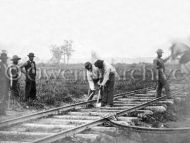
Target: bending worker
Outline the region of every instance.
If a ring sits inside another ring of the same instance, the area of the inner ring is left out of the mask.
[[[103,90],[102,97],[102,101],[101,106],[103,106],[112,107],[113,105],[113,96],[115,80],[115,76],[117,75],[115,68],[110,64],[102,60],[97,60],[94,65],[100,70],[103,77],[103,80],[100,84],[100,88],[101,86]]]
[[[165,67],[164,63],[168,61],[170,57],[165,58],[167,59],[162,59],[163,50],[162,49],[158,49],[157,52],[157,58],[153,61],[155,73],[156,74],[157,86],[157,92],[156,96],[157,98],[161,97],[162,89],[163,88],[165,88],[165,90],[167,98],[171,98],[169,84],[167,80],[166,74],[165,71]]]
[[[98,81],[100,80],[100,73],[97,67],[96,67],[89,62],[87,62],[84,64],[86,71],[87,69],[87,79],[89,84],[89,88],[88,95],[89,96],[88,101],[91,100],[92,100],[92,99],[95,94],[95,86],[98,85]]]

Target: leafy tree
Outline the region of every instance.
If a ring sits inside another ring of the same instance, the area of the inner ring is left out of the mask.
[[[61,60],[63,53],[62,49],[56,45],[52,45],[51,48],[52,57],[51,61],[54,63],[59,64]]]
[[[72,54],[74,51],[72,47],[73,47],[73,42],[70,40],[65,40],[65,44],[60,46],[54,45],[51,46],[52,58],[51,60],[53,63],[60,64],[62,57],[63,55],[63,59],[65,65],[67,63],[68,65],[71,55],[72,57]]]

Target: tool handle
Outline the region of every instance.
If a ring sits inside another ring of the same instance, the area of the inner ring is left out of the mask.
[[[101,89],[99,89],[98,94],[97,103],[99,103],[100,96],[101,94],[100,95]]]

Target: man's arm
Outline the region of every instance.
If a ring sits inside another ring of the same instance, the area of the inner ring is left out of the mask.
[[[20,67],[22,73],[26,74],[26,71],[23,69],[26,65],[27,67],[27,62],[22,65]]]
[[[163,59],[164,63],[168,61],[169,60],[171,56],[166,57],[168,58]]]
[[[95,87],[94,82],[91,74],[88,70],[87,73],[87,78],[89,85],[90,90],[95,90]]]
[[[101,84],[103,86],[105,86],[106,82],[109,80],[109,76],[111,71],[110,69],[105,69],[105,72],[103,76],[103,80]]]
[[[103,80],[103,75],[102,70],[101,70],[97,68],[96,71],[97,76],[98,80],[97,84],[100,85]]]

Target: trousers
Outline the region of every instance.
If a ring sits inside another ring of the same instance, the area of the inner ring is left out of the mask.
[[[5,113],[7,107],[8,95],[9,91],[8,93],[9,87],[8,82],[6,81],[0,81],[1,84],[0,89],[0,115],[2,114],[6,114]]]
[[[102,91],[102,104],[104,105],[108,104],[106,105],[113,105],[113,98],[114,90],[115,78],[115,74],[114,73],[110,73],[109,78],[109,79],[106,83],[104,89]]]
[[[167,80],[163,78],[159,78],[157,82],[157,90],[156,88],[157,93],[156,97],[159,98],[157,97],[161,97],[163,87],[165,90],[166,96],[169,97],[171,96],[170,91],[169,84]]]
[[[26,80],[25,93],[25,100],[28,101],[30,99],[35,100],[36,98],[36,81],[34,80]]]

